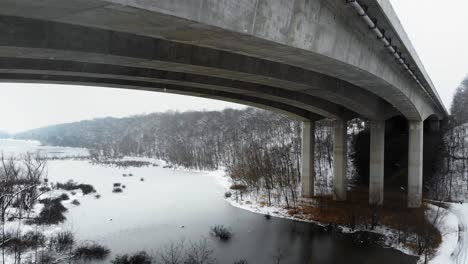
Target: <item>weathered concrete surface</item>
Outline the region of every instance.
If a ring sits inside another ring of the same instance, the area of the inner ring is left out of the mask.
[[[152,82],[163,84],[170,84],[195,87],[243,94],[278,102],[286,103],[329,118],[337,118],[343,116],[353,117],[355,114],[338,105],[313,96],[293,91],[288,91],[274,87],[228,79],[178,72],[174,72],[152,69],[147,69],[134,67],[111,65],[96,63],[86,63],[58,60],[31,59],[13,58],[0,58],[0,72],[7,73],[23,73],[74,76],[110,78],[125,80],[132,80]]]
[[[334,170],[334,189],[333,196],[335,200],[346,200],[347,188],[347,121],[338,119],[334,123]]]
[[[185,86],[164,84],[141,81],[119,80],[118,79],[59,75],[45,74],[11,73],[0,73],[0,82],[42,83],[69,84],[90,86],[109,87],[121,88],[161,92],[214,99],[243,104],[278,112],[297,120],[302,121],[318,120],[322,117],[306,110],[279,102],[275,102],[251,96],[221,91],[217,91]]]
[[[433,89],[428,93],[420,89],[408,75],[404,73],[360,20],[349,6],[342,0],[289,1],[247,0],[237,1],[199,0],[195,1],[175,0],[162,0],[158,1],[144,0],[109,0],[105,1],[93,0],[70,0],[65,4],[60,0],[35,1],[27,0],[2,0],[0,14],[30,17],[107,29],[135,34],[194,44],[201,47],[209,47],[230,52],[287,64],[315,72],[319,72],[357,86],[370,93],[382,98],[411,120],[422,120],[434,113],[443,118],[446,112]],[[413,51],[410,42],[406,41],[387,1],[367,1],[369,6],[369,12],[378,19],[379,26],[386,28],[394,41],[402,44],[399,49]],[[404,58],[409,61],[414,61],[420,73],[425,73],[418,63],[418,59],[413,59],[414,54],[410,52],[410,56]],[[420,78],[432,85],[426,74]]]
[[[441,123],[441,121],[437,119],[429,119],[425,121],[428,122],[428,127],[430,132],[436,132],[440,131]]]
[[[384,157],[385,135],[385,121],[381,120],[371,120],[370,123],[370,160],[369,199],[369,203],[372,204],[382,205],[384,198]]]
[[[420,207],[422,202],[423,170],[423,137],[424,131],[423,122],[419,121],[409,121],[408,163],[408,207]]]
[[[306,198],[310,198],[314,196],[315,176],[315,122],[311,121],[303,121],[302,140],[302,165],[301,169],[302,171],[301,175],[302,193],[302,197]]]
[[[94,29],[13,17],[2,17],[3,26],[0,31],[4,35],[0,40],[0,56],[18,58],[30,58],[53,61],[50,59],[133,67],[136,68],[153,69],[194,74],[255,83],[298,92],[333,102],[353,112],[357,112],[364,117],[373,118],[397,114],[395,110],[382,99],[346,82],[317,73],[283,64],[226,52],[184,44],[98,29]]]

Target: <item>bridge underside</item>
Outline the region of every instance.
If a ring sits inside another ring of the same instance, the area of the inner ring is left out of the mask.
[[[422,187],[422,121],[432,114],[443,116],[422,91],[412,89],[411,79],[403,74],[383,52],[359,45],[363,41],[376,42],[374,38],[362,37],[365,27],[356,26],[359,38],[342,29],[352,19],[344,19],[333,28],[329,25],[317,29],[313,52],[301,47],[308,39],[297,40],[298,35],[290,35],[286,43],[277,41],[273,35],[260,36],[252,30],[227,29],[221,24],[208,25],[194,19],[122,5],[119,1],[79,0],[58,1],[2,0],[0,10],[0,81],[74,84],[147,90],[203,97],[234,102],[277,111],[304,122],[303,137],[303,196],[314,196],[315,136],[314,121],[324,118],[335,119],[334,184],[334,197],[339,200],[346,199],[347,131],[346,121],[359,116],[371,121],[370,203],[383,203],[383,151],[385,120],[396,115],[404,115],[409,121],[409,178],[408,183],[409,206],[420,206]],[[338,11],[344,13],[351,11],[339,7]],[[334,14],[321,11],[321,16]],[[306,34],[302,29],[295,34]],[[378,78],[377,73],[386,76]]]
[[[370,119],[384,119],[401,113],[410,120],[422,120],[434,113],[444,115],[427,96],[399,66],[356,14],[352,7],[340,0],[287,1],[241,0],[237,2],[205,0],[190,1],[174,0],[147,1],[109,0],[69,0],[65,3],[60,0],[35,1],[27,0],[3,0],[0,9],[0,24],[2,31],[2,56],[9,57],[49,58],[174,71],[238,80],[302,92],[333,102]],[[379,6],[370,4],[371,11]],[[395,35],[394,42],[399,43]]]

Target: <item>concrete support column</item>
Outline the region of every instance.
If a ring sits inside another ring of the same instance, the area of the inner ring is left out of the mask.
[[[302,197],[309,198],[314,196],[315,172],[315,122],[311,121],[303,121],[302,140]]]
[[[346,200],[346,196],[347,180],[346,176],[347,172],[347,125],[345,120],[335,120],[334,143],[334,191],[333,195],[335,200]]]
[[[438,120],[431,120],[427,121],[429,122],[429,128],[430,132],[438,132],[440,129],[440,121]]]
[[[378,120],[380,121],[370,121],[370,167],[369,194],[369,203],[372,204],[382,205],[384,197],[384,156],[385,134],[385,121]]]
[[[423,166],[423,121],[409,121],[409,131],[408,154],[408,207],[412,208],[416,208],[421,206],[422,202],[422,188]]]

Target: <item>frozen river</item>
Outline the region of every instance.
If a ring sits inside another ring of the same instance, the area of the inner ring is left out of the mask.
[[[223,199],[224,190],[208,173],[184,171],[152,166],[137,168],[133,167],[125,169],[92,164],[86,160],[53,160],[48,162],[48,176],[51,182],[64,182],[71,179],[80,183],[92,184],[101,196],[98,200],[93,195],[73,197],[80,201],[81,205],[77,206],[68,204],[67,220],[62,226],[66,229],[73,231],[79,240],[94,240],[110,248],[112,256],[102,263],[109,263],[113,255],[145,250],[150,253],[172,242],[181,240],[197,242],[205,237],[213,249],[218,263],[232,263],[236,260],[245,259],[250,263],[259,264],[273,263],[273,258],[280,250],[284,257],[282,263],[357,263],[361,264],[370,263],[416,263],[416,258],[405,255],[395,250],[371,244],[363,243],[353,235],[338,233],[331,233],[316,225],[283,219],[274,218],[267,220],[264,216],[233,207]],[[21,153],[23,147],[29,151],[39,148],[44,152],[66,152],[69,157],[74,153],[79,156],[85,153],[83,149],[52,148],[41,146],[36,142],[17,142],[20,146],[13,147],[14,143],[1,140],[0,147],[4,152]],[[234,235],[229,242],[220,242],[209,235],[210,227],[220,224],[230,227]],[[122,193],[112,193],[113,183],[120,183],[126,186]],[[121,176],[130,173],[134,175],[130,177]]]

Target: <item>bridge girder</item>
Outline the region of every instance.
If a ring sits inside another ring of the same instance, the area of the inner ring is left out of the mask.
[[[107,78],[75,76],[44,74],[14,73],[0,73],[0,82],[38,83],[67,84],[89,86],[130,89],[168,93],[213,99],[242,104],[255,107],[273,111],[283,114],[295,120],[302,121],[316,121],[324,117],[301,108],[282,103],[242,94],[186,86],[167,84],[162,84],[153,82]]]
[[[168,40],[177,43],[191,45],[201,48],[208,48],[227,53],[247,56],[294,67],[321,74],[356,86],[379,99],[376,104],[384,104],[387,112],[391,112],[395,109],[410,120],[422,120],[433,113],[443,119],[447,114],[445,110],[435,105],[431,105],[430,100],[392,59],[381,44],[356,15],[353,9],[340,0],[288,1],[258,1],[258,5],[253,5],[254,1],[246,0],[236,1],[234,5],[228,1],[199,0],[200,5],[187,1],[167,0],[155,1],[101,0],[70,0],[65,3],[60,0],[32,1],[27,0],[2,0],[0,14],[85,26],[152,38]],[[387,24],[396,22],[385,17],[389,12],[385,11],[378,25],[386,24],[388,35],[393,33]],[[382,12],[373,3],[371,10],[373,15],[382,16]],[[395,114],[395,113],[371,117],[381,119]],[[393,39],[398,43],[398,35]]]
[[[188,76],[204,76],[205,82],[210,78],[210,82],[226,82],[222,86],[232,89],[241,87],[245,90],[265,96],[276,97],[280,94],[290,93],[289,98],[284,96],[284,101],[292,100],[297,105],[310,105],[309,110],[317,109],[316,113],[329,117],[344,118],[353,112],[370,119],[382,119],[397,113],[388,103],[374,95],[349,83],[318,73],[292,66],[243,55],[185,44],[105,30],[45,21],[14,17],[1,17],[2,25],[0,31],[4,36],[0,41],[0,56],[7,58],[35,59],[42,61],[42,65],[53,64],[58,60],[79,63],[83,65],[100,64],[104,70],[107,65],[124,68],[131,72],[132,78],[137,71],[152,70],[162,72],[173,72],[184,73]],[[86,76],[91,73],[80,70],[74,74]],[[277,93],[260,92],[264,89]],[[5,70],[14,70],[5,65]],[[304,102],[308,97],[312,102]],[[333,106],[338,110],[330,111]],[[96,68],[94,74],[100,74]],[[340,110],[344,115],[339,115]],[[290,98],[301,98],[295,100]]]
[[[246,95],[272,101],[291,105],[308,111],[324,117],[337,119],[342,118],[349,119],[357,116],[357,114],[347,110],[343,107],[316,97],[292,91],[288,91],[275,87],[240,81],[200,75],[189,74],[181,72],[172,72],[160,70],[101,64],[95,63],[86,63],[70,61],[34,59],[10,58],[0,58],[0,73],[12,74],[17,73],[35,74],[39,76],[43,75],[74,76],[148,82],[156,83],[162,86],[167,85],[174,85],[201,88],[208,90],[219,91]]]

